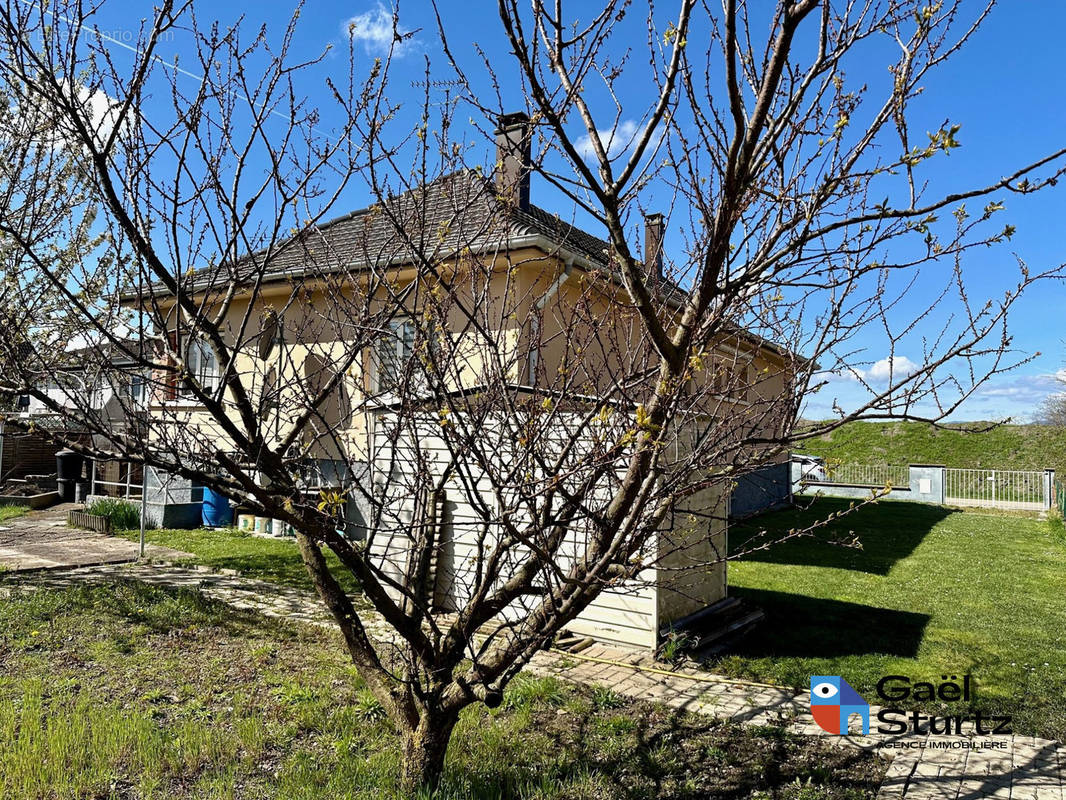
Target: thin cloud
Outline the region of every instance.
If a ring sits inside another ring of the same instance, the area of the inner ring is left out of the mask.
[[[394,13],[380,2],[374,7],[350,18],[342,25],[342,34],[357,44],[361,44],[368,55],[375,56],[386,56],[391,49],[394,57],[401,57],[416,47],[418,43],[411,35],[411,31],[394,22]]]
[[[867,368],[857,367],[843,367],[836,371],[824,373],[823,378],[831,382],[862,382],[874,384],[884,384],[890,381],[897,382],[919,371],[921,366],[904,355],[885,357],[874,362]]]
[[[1002,419],[1009,417],[1018,423],[1034,419],[1046,397],[1066,393],[1066,369],[1057,372],[1028,375],[1003,375],[994,377],[979,387],[949,419],[956,421]],[[842,373],[824,376],[834,385],[808,396],[802,413],[806,418],[823,419],[835,416],[834,401],[849,412],[869,399],[868,391],[859,383],[857,376]],[[919,409],[931,415],[936,415],[936,408],[928,404]],[[864,376],[875,368],[876,364],[868,370],[859,370]]]
[[[1010,408],[1013,415],[1032,413],[1047,397],[1064,393],[1066,374],[1061,370],[1053,374],[1046,374],[1007,376],[994,378],[979,388],[971,400],[974,404],[1004,406]]]
[[[633,120],[623,120],[610,130],[598,130],[596,134],[599,141],[606,151],[609,158],[613,159],[627,151],[632,147],[639,128],[637,122]],[[586,135],[579,138],[576,143],[577,148],[583,159],[595,158],[595,151],[591,137]]]

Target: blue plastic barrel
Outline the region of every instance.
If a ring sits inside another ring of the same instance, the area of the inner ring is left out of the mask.
[[[202,520],[203,525],[209,527],[222,527],[230,524],[232,520],[232,509],[226,497],[205,486],[203,489]]]

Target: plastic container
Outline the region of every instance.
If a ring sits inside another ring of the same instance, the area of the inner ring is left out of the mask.
[[[240,514],[237,518],[237,525],[239,530],[241,531],[250,533],[254,531],[255,527],[255,516],[251,514]]]
[[[288,523],[282,519],[274,518],[271,522],[271,532],[273,536],[280,537],[292,536],[293,534]]]
[[[229,525],[232,520],[232,511],[228,498],[206,486],[203,487],[202,522],[205,527],[221,527]]]
[[[258,534],[270,535],[271,518],[256,516],[254,519],[254,532]]]
[[[84,461],[84,457],[80,454],[68,449],[57,451],[56,456],[57,479],[66,479],[77,480],[82,477],[82,473]]]
[[[77,483],[81,480],[84,461],[83,456],[69,449],[64,449],[56,453],[57,488],[63,502],[75,502],[77,498]]]

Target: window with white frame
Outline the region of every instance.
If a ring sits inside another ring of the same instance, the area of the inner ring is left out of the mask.
[[[188,376],[182,388],[182,394],[191,397],[193,381],[205,392],[209,393],[214,391],[218,380],[218,362],[217,357],[210,345],[205,341],[190,337],[185,353],[185,360]]]

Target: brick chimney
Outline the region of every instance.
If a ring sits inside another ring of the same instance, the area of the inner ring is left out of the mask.
[[[660,213],[649,213],[645,217],[644,258],[647,272],[649,277],[660,281],[663,277],[663,257],[662,252],[665,229],[664,216]]]
[[[530,206],[530,183],[531,149],[530,122],[528,115],[524,111],[500,115],[496,132],[497,154],[497,167],[495,175],[496,188],[501,197],[511,198],[521,210],[528,210]]]

